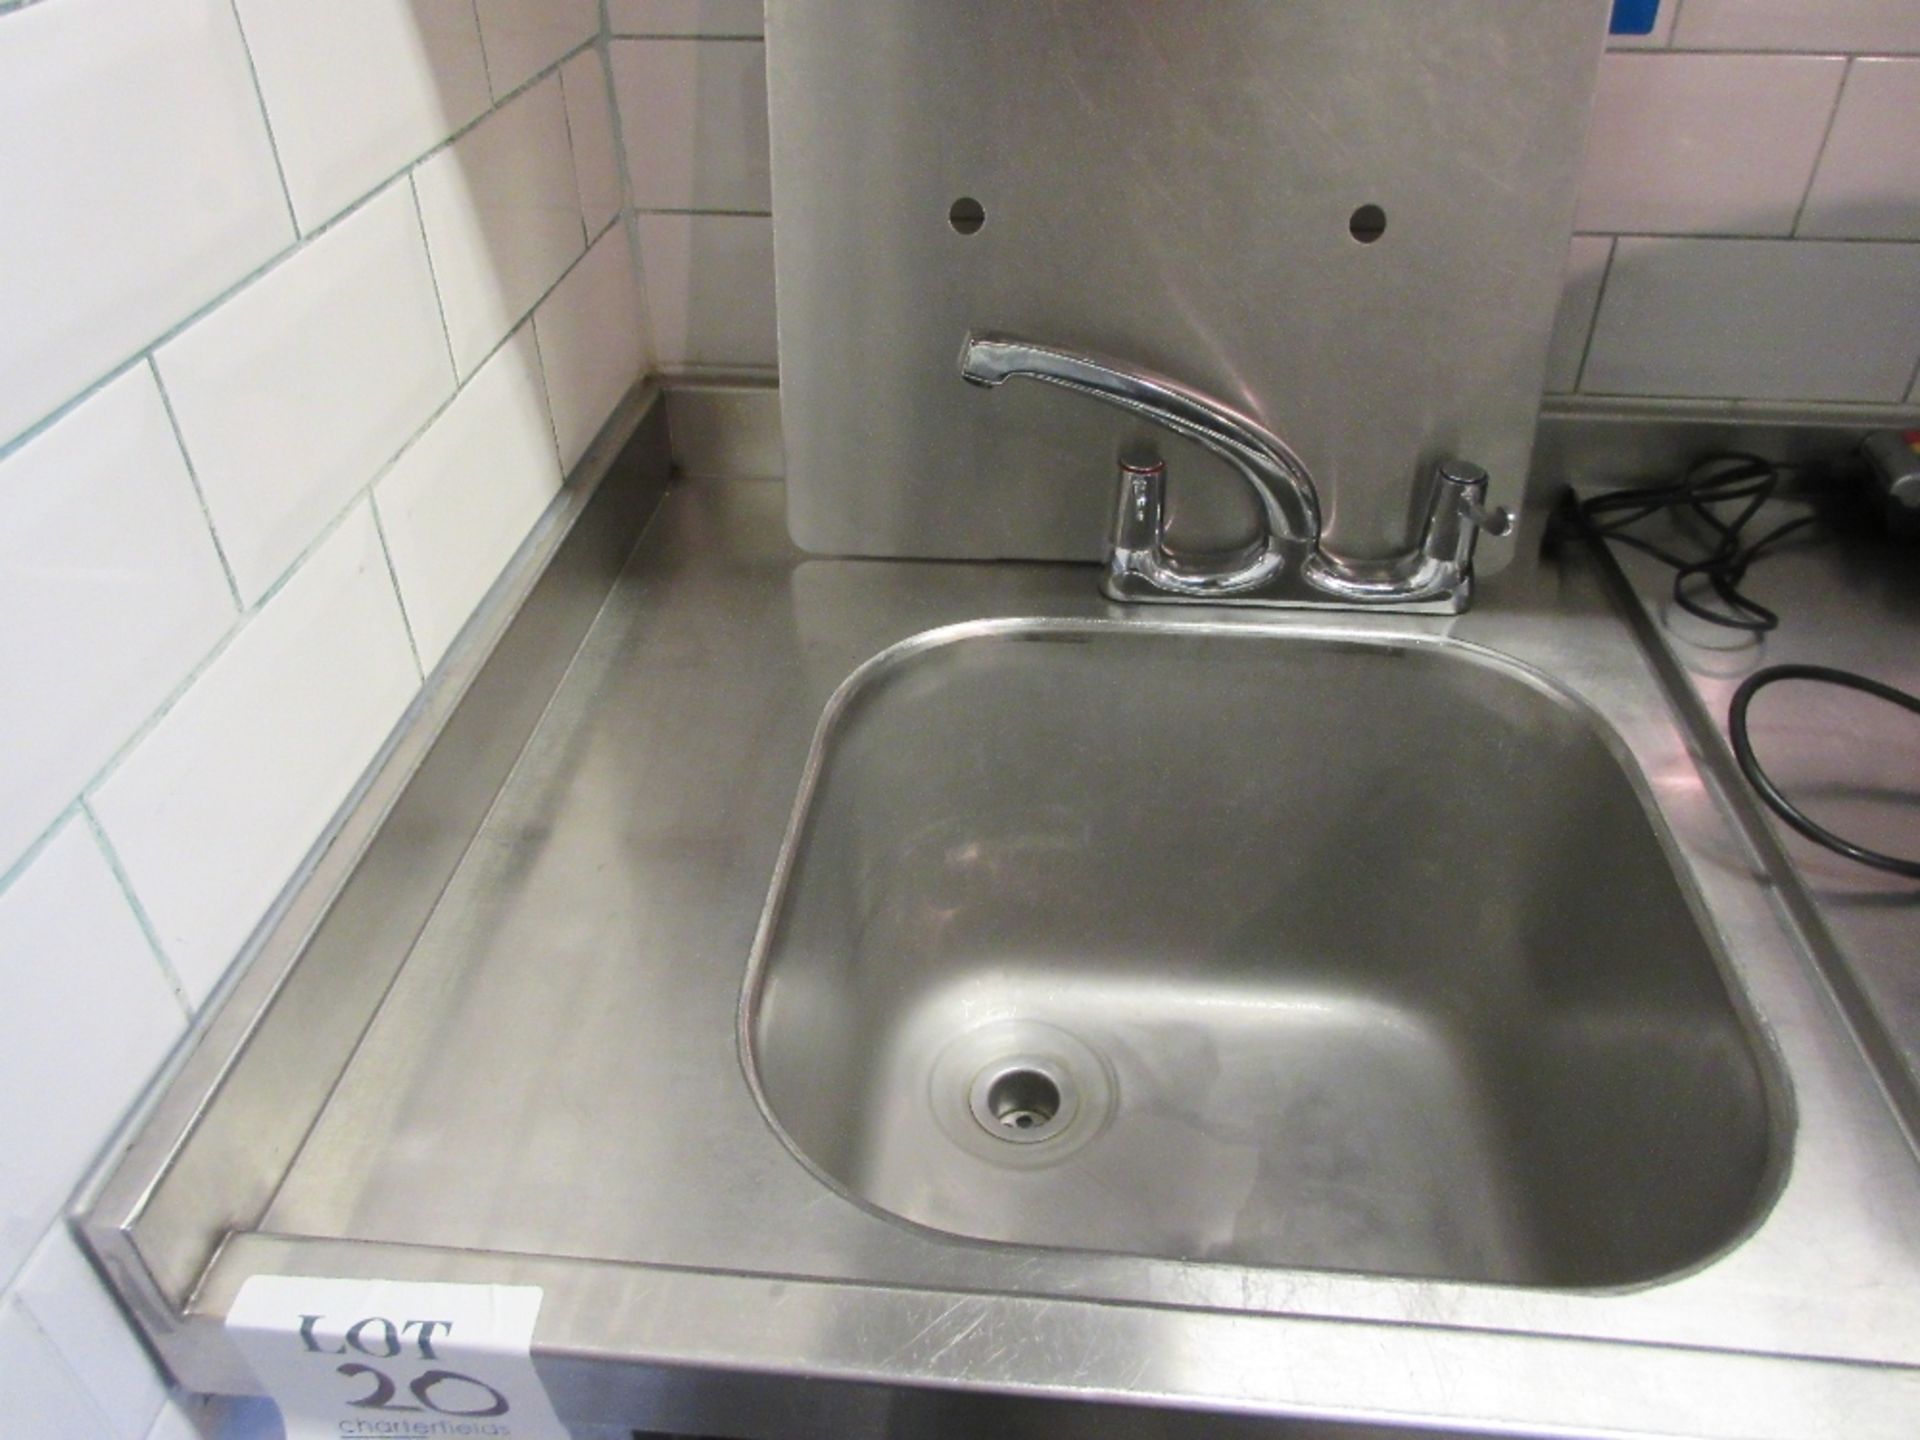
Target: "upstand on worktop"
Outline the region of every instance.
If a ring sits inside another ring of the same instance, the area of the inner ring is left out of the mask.
[[[1089,567],[809,560],[789,544],[778,483],[695,481],[665,491],[669,448],[659,396],[642,391],[622,409],[557,511],[438,676],[431,695],[95,1186],[82,1218],[86,1238],[178,1380],[206,1392],[255,1389],[221,1325],[239,1285],[260,1273],[521,1283],[544,1289],[533,1356],[561,1417],[587,1435],[638,1428],[746,1436],[1073,1435],[1588,1435],[1911,1440],[1920,1404],[1920,1166],[1823,977],[1832,961],[1775,901],[1786,881],[1752,842],[1753,815],[1675,712],[1656,667],[1584,561],[1500,576],[1464,617],[1154,615],[1154,625],[1264,635],[1282,667],[1290,636],[1490,652],[1570,694],[1613,734],[1771,1073],[1776,1166],[1764,1212],[1716,1258],[1651,1284],[1604,1290],[1471,1284],[975,1243],[894,1221],[852,1201],[796,1161],[757,1109],[736,1049],[736,1008],[756,928],[823,705],[855,668],[898,641],[958,622],[1014,617],[1127,628],[1138,617],[1099,598]],[[1486,783],[1551,784],[1519,760]]]

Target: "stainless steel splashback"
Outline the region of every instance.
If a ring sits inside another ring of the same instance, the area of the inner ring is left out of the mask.
[[[792,535],[807,550],[850,555],[1097,560],[1121,449],[1144,440],[1159,446],[1175,478],[1176,533],[1197,546],[1224,542],[1250,523],[1238,485],[1210,455],[1082,398],[1044,385],[981,391],[960,381],[956,357],[969,330],[990,330],[1128,358],[1233,403],[1291,442],[1319,480],[1329,549],[1364,558],[1404,549],[1431,465],[1461,455],[1490,470],[1494,503],[1520,505],[1609,3],[1598,0],[768,0],[768,34],[780,363]],[[1511,542],[1484,542],[1479,568],[1498,568]]]

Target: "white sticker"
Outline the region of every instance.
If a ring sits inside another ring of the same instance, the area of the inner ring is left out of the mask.
[[[449,1440],[453,1437],[496,1440],[568,1440],[530,1359],[531,1340],[543,1293],[539,1287],[312,1278],[256,1274],[244,1282],[229,1313],[226,1330],[283,1416],[288,1440]]]

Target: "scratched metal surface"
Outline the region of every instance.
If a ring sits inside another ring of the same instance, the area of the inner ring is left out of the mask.
[[[1672,606],[1672,573],[1637,552],[1616,548],[1614,555],[1633,585],[1653,635],[1701,704],[1705,722],[1725,741],[1731,695],[1745,678],[1764,666],[1799,662],[1848,670],[1920,695],[1920,550],[1854,522],[1816,531],[1769,554],[1754,565],[1746,588],[1782,618],[1778,630],[1760,637],[1713,629]],[[1749,726],[1757,756],[1783,791],[1831,830],[1884,853],[1920,858],[1920,720],[1882,701],[1822,686],[1788,683],[1769,688],[1754,700]],[[1792,896],[1831,937],[1835,981],[1876,1047],[1912,1126],[1920,1131],[1920,883],[1858,865],[1810,842],[1767,811],[1766,823],[1799,881]],[[1777,503],[1753,522],[1755,534],[1802,511]]]
[[[1920,1281],[1920,1203],[1911,1157],[1854,1044],[1838,1026],[1696,770],[1648,663],[1590,582],[1575,573],[1519,577],[1462,620],[1289,620],[1267,629],[1471,640],[1551,671],[1628,739],[1735,972],[1735,987],[1786,1069],[1792,1167],[1771,1210],[1730,1252],[1670,1282],[1612,1292],[1523,1289],[970,1243],[885,1218],[818,1180],[784,1148],[755,1106],[736,1053],[734,1022],[744,967],[815,724],[830,693],[861,663],[891,643],[947,622],[999,615],[1111,618],[1084,569],[808,561],[785,541],[777,484],[696,484],[671,494],[262,1223],[264,1233],[848,1282],[1381,1322],[1385,1339],[1410,1323],[1900,1363],[1920,1354],[1909,1296]],[[1495,773],[1488,783],[1538,783],[1543,777]]]
[[[987,393],[960,382],[955,358],[970,329],[1110,354],[1159,371],[1241,408],[1291,443],[1317,478],[1330,547],[1349,558],[1378,558],[1407,548],[1422,486],[1438,459],[1470,458],[1491,472],[1493,504],[1520,506],[1608,8],[1601,0],[771,0],[767,29],[781,379],[792,531],[814,553],[972,558],[1098,559],[1120,447],[1164,440],[1135,421],[1056,388],[1014,385]],[[1193,445],[1168,445],[1176,539],[1223,542],[1247,513],[1228,471]],[[985,225],[965,236],[949,227],[949,206],[965,195],[985,206]],[[1374,244],[1356,242],[1349,221],[1366,204],[1384,210],[1387,228]],[[1486,539],[1477,566],[1486,575],[1512,558],[1512,540]]]
[[[970,1242],[883,1217],[817,1177],[782,1144],[755,1104],[735,1044],[736,1012],[753,937],[822,706],[852,670],[891,644],[950,622],[1009,616],[1133,624],[1098,597],[1088,568],[808,560],[787,541],[779,484],[690,482],[667,495],[416,942],[368,933],[366,945],[402,944],[406,958],[264,1215],[230,1211],[225,1242],[185,1294],[165,1294],[130,1270],[117,1277],[156,1346],[189,1385],[252,1388],[218,1326],[233,1293],[254,1272],[540,1284],[536,1359],[569,1423],[763,1436],[1370,1434],[1400,1424],[1440,1433],[1907,1440],[1920,1407],[1920,1175],[1877,1080],[1773,901],[1775,887],[1701,770],[1648,658],[1584,569],[1508,573],[1461,619],[1154,613],[1148,624],[1224,626],[1268,637],[1281,668],[1290,635],[1479,645],[1543,672],[1596,711],[1631,757],[1674,864],[1778,1083],[1772,1100],[1782,1163],[1771,1205],[1726,1251],[1654,1284],[1607,1290],[1463,1283]],[[264,1054],[166,1106],[241,1144],[286,1067]],[[167,1155],[140,1146],[126,1193],[167,1189]],[[126,1218],[125,1255],[167,1251],[137,1205]],[[1489,767],[1485,784],[1549,784],[1517,755]],[[207,1176],[197,1225],[215,1224],[219,1176]]]

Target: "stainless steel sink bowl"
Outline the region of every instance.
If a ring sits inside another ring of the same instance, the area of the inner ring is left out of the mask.
[[[1059,621],[963,625],[898,645],[847,681],[824,718],[758,940],[741,1015],[748,1072],[773,1123],[804,1162],[859,1201],[922,1227],[1007,1244],[1534,1286],[1611,1287],[1650,1281],[1702,1262],[1738,1238],[1765,1205],[1778,1159],[1767,1072],[1623,750],[1585,708],[1525,668],[1453,641],[1344,639]]]

